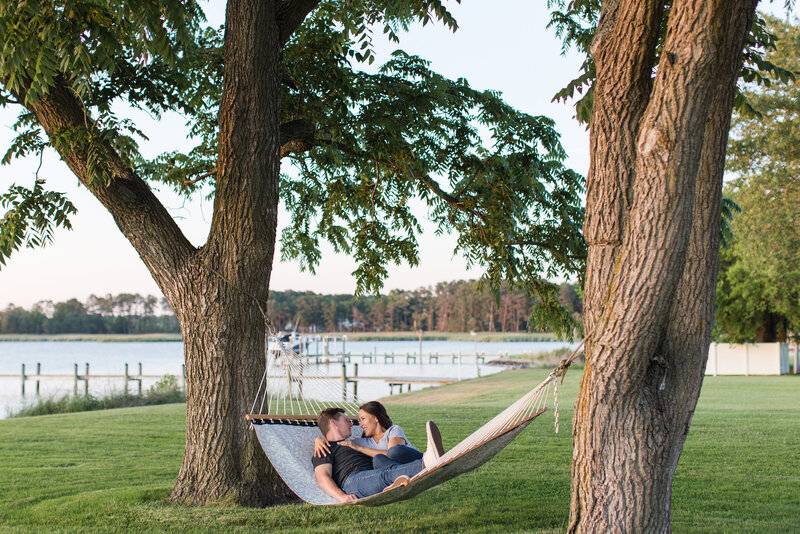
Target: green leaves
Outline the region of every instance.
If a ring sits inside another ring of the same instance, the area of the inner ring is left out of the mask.
[[[593,95],[593,86],[596,75],[594,62],[591,56],[590,49],[597,27],[601,4],[598,0],[548,0],[548,7],[553,8],[548,28],[555,28],[557,36],[562,39],[564,53],[572,47],[587,57],[580,68],[579,74],[554,96],[552,100],[565,102],[570,99],[575,99],[576,115],[577,120],[588,125],[590,121]],[[775,49],[776,38],[770,31],[764,17],[757,14],[750,30],[743,53],[744,61],[740,76],[743,82],[768,86],[775,80],[785,83],[794,79],[794,73],[775,64],[768,59],[768,52]],[[738,113],[758,115],[744,94],[738,89],[734,106]],[[663,40],[665,38],[670,2],[665,2],[665,15],[662,21],[660,41],[653,62],[654,66],[658,64]]]
[[[6,260],[12,252],[24,246],[31,248],[43,246],[52,242],[54,230],[59,227],[71,229],[69,217],[77,212],[76,207],[61,193],[43,190],[44,180],[36,179],[33,189],[12,185],[7,193],[0,195],[0,207],[7,210],[0,222],[0,265],[5,265]]]
[[[518,112],[504,103],[499,93],[473,90],[465,80],[449,80],[432,71],[425,60],[399,51],[375,74],[358,69],[374,61],[374,32],[382,32],[394,41],[414,22],[439,22],[454,30],[458,27],[442,0],[332,0],[321,3],[293,34],[282,51],[287,80],[280,104],[283,122],[301,119],[315,125],[314,149],[291,153],[295,171],[284,173],[279,192],[293,219],[283,233],[283,255],[313,270],[319,261],[321,239],[355,258],[358,292],[376,292],[383,286],[389,263],[419,263],[417,239],[422,227],[419,217],[427,217],[439,233],[455,233],[458,248],[471,264],[485,267],[484,283],[495,291],[506,281],[537,295],[545,307],[539,317],[572,329],[556,310],[555,288],[545,279],[582,273],[585,248],[581,235],[583,178],[563,167],[565,155],[551,120]],[[55,84],[80,101],[84,116],[44,138],[32,117],[23,110],[15,140],[4,160],[24,156],[49,144],[65,152],[79,152],[88,164],[89,181],[101,184],[114,179],[116,156],[146,179],[163,181],[189,196],[202,180],[213,187],[219,135],[217,121],[222,87],[224,31],[201,27],[203,15],[195,2],[183,0],[20,0],[12,6],[0,6],[0,76],[9,97],[29,106],[50,94]],[[113,111],[121,101],[157,116],[169,109],[184,113],[197,146],[187,152],[166,151],[151,161],[139,156],[137,142],[144,134]]]
[[[571,332],[574,324],[570,315],[561,313],[556,298],[557,289],[545,279],[582,273],[586,248],[581,235],[583,178],[563,167],[564,153],[551,120],[520,113],[504,103],[497,92],[473,90],[465,80],[449,80],[430,70],[427,61],[398,50],[376,75],[356,71],[340,56],[307,53],[337,39],[323,20],[311,19],[299,32],[306,47],[286,49],[285,57],[294,72],[304,72],[302,87],[284,95],[284,108],[317,124],[316,148],[293,160],[298,174],[285,174],[280,194],[293,219],[282,235],[283,259],[299,259],[302,265],[313,270],[319,257],[320,240],[326,240],[358,261],[355,273],[358,293],[376,292],[382,287],[388,262],[418,264],[417,238],[421,227],[417,214],[422,211],[439,232],[457,235],[457,248],[471,264],[485,268],[483,283],[496,291],[506,281],[537,296],[541,307],[536,317],[562,332]]]
[[[737,342],[758,340],[767,341],[787,331],[796,332],[800,324],[800,237],[797,205],[800,200],[800,151],[796,150],[800,142],[800,84],[795,77],[783,73],[800,72],[800,27],[768,16],[765,22],[763,41],[770,45],[763,63],[774,66],[769,77],[773,83],[752,83],[742,93],[751,108],[735,110],[727,157],[727,170],[731,175],[726,190],[739,212],[730,224],[730,233],[725,240],[717,289],[717,322],[715,335],[722,339]],[[732,214],[728,205],[723,204],[723,224]]]

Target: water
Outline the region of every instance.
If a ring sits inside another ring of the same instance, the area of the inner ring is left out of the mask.
[[[560,342],[487,342],[423,341],[422,348],[423,358],[418,357],[416,362],[406,363],[406,354],[419,356],[420,346],[417,341],[346,341],[345,350],[353,356],[346,368],[347,375],[353,377],[354,364],[358,363],[358,375],[368,377],[466,379],[498,372],[503,367],[478,364],[474,357],[476,352],[487,356],[529,354],[548,351],[565,346],[576,346]],[[84,375],[86,362],[90,368],[89,374],[123,375],[126,362],[131,375],[138,374],[138,363],[142,364],[142,374],[161,376],[168,374],[182,377],[183,351],[182,342],[127,342],[111,343],[89,342],[34,342],[0,342],[0,374],[20,374],[23,363],[28,378],[36,373],[36,364],[41,363],[41,374],[72,375],[77,362],[79,374]],[[28,403],[35,402],[35,382],[29,379],[25,385],[25,396],[21,395],[21,378],[0,378],[0,419]],[[40,383],[40,397],[58,397],[73,391],[74,382],[72,378],[62,379],[43,379]],[[358,397],[364,401],[389,395],[389,385],[381,381],[363,381],[358,384]],[[89,393],[96,396],[122,391],[125,382],[121,379],[89,379]],[[396,363],[385,364],[382,357],[375,363],[363,362],[359,355],[393,354]],[[334,377],[341,377],[341,363],[320,363],[320,370]],[[331,355],[342,353],[341,341],[328,344]],[[313,341],[303,351],[307,354],[316,354],[317,343]],[[142,385],[143,392],[152,386],[156,379],[144,379]],[[451,362],[450,354],[462,354],[461,364]],[[428,363],[427,355],[439,354],[439,362]],[[84,382],[78,382],[78,393],[84,392]],[[132,381],[128,387],[135,393],[138,386]],[[320,353],[324,353],[324,344],[319,342]],[[414,384],[413,390],[428,386]]]

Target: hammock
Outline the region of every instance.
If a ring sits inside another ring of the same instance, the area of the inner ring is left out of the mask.
[[[348,394],[346,384],[322,373],[317,367],[305,364],[301,357],[279,341],[274,340],[267,354],[267,367],[250,414],[246,416],[252,425],[269,460],[288,487],[302,500],[315,505],[340,504],[337,500],[329,496],[317,485],[311,460],[315,438],[321,435],[316,422],[316,415],[325,407],[340,406],[356,425],[359,402],[353,394]],[[357,505],[378,506],[410,498],[419,493],[478,467],[496,455],[539,415],[546,410],[545,403],[551,387],[557,391],[557,378],[564,373],[568,360],[550,374],[546,379],[506,409],[441,456],[437,464],[425,469],[410,479],[407,485],[354,501]],[[353,426],[353,437],[360,437],[362,432],[359,426]],[[556,403],[556,430],[558,424]]]

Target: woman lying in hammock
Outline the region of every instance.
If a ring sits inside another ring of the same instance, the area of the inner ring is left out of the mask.
[[[350,447],[372,458],[374,470],[395,463],[408,463],[422,458],[423,454],[408,441],[402,428],[398,425],[394,425],[385,408],[380,402],[370,401],[359,407],[359,425],[363,431],[363,437],[339,442],[340,446]],[[318,437],[315,441],[314,457],[326,456],[330,451],[330,443],[323,437]]]

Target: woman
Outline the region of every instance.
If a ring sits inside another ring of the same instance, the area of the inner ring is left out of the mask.
[[[383,405],[375,400],[366,403],[359,408],[359,425],[363,431],[363,437],[339,442],[340,446],[350,447],[373,458],[373,468],[377,469],[395,463],[408,463],[423,457],[422,453],[408,441],[402,428],[393,424]],[[328,442],[323,436],[315,439],[315,456],[322,456],[330,451]]]

